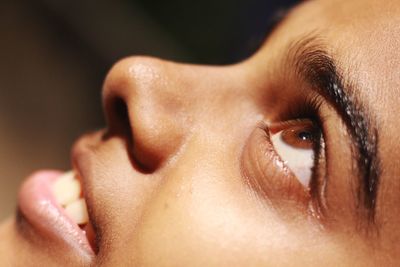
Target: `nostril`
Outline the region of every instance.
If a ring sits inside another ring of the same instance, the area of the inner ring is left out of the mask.
[[[114,101],[114,105],[113,105],[115,110],[116,116],[117,116],[123,120],[128,120],[127,105],[126,107],[125,101],[124,101],[120,98],[116,98]]]
[[[123,139],[125,143],[129,157],[131,161],[133,166],[138,170],[143,173],[151,173],[152,169],[145,164],[141,162],[139,158],[136,155],[135,150],[134,129],[132,128],[131,121],[127,104],[121,97],[116,97],[110,100],[109,100],[106,106],[108,130],[104,138],[108,138],[112,136],[117,136]]]
[[[108,128],[108,135],[123,135],[130,138],[131,128],[127,106],[125,102],[122,98],[117,97],[108,101],[106,105],[106,113]]]
[[[129,119],[128,110],[127,106],[124,100],[120,98],[116,98],[114,101],[113,107],[117,122],[116,122],[120,127],[124,134],[126,134],[130,136],[131,131],[131,127]]]

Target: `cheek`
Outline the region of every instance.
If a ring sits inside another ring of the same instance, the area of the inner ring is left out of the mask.
[[[288,226],[256,200],[243,184],[239,183],[235,177],[221,179],[223,173],[215,174],[203,170],[201,174],[184,172],[175,173],[148,206],[136,233],[135,243],[137,264],[141,266],[261,266],[292,265],[299,262],[299,266],[305,266],[311,264],[310,259],[316,259],[315,255],[322,256],[321,260],[333,253],[328,248],[327,241],[319,236],[320,232],[307,230],[304,222],[296,223],[296,226]]]

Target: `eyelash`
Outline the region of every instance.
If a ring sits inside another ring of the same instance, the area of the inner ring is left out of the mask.
[[[323,102],[323,98],[318,95],[313,95],[306,98],[300,101],[297,101],[296,105],[291,105],[282,113],[286,115],[280,118],[282,122],[289,121],[295,121],[301,119],[309,119],[317,123],[318,126],[322,126],[319,124],[322,123],[322,116],[320,116],[321,107]]]

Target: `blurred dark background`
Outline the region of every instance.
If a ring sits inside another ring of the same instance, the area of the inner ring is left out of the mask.
[[[208,0],[198,1],[176,0],[163,1],[135,0],[92,0],[70,1],[38,0],[0,0],[0,202],[0,220],[14,210],[18,186],[24,177],[36,169],[47,168],[68,169],[70,148],[76,138],[83,132],[104,126],[101,109],[100,92],[104,76],[115,61],[123,57],[136,54],[156,56],[176,61],[206,64],[228,64],[244,59],[257,49],[283,10],[298,2],[294,0]]]

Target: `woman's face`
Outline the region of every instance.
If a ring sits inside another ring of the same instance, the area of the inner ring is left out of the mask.
[[[346,0],[324,1],[306,1],[291,12],[253,57],[236,65],[217,67],[180,64],[151,58],[133,57],[117,62],[106,78],[103,91],[104,106],[108,125],[106,130],[84,136],[74,146],[72,155],[73,167],[80,179],[95,234],[89,238],[95,253],[64,227],[57,228],[58,220],[49,220],[52,209],[36,199],[30,199],[32,210],[20,205],[17,218],[7,221],[1,229],[0,253],[7,263],[23,266],[42,265],[165,266],[393,266],[399,263],[400,211],[399,134],[397,130],[400,80],[400,5],[398,1]],[[33,183],[28,180],[23,186],[19,199],[24,202]],[[54,177],[59,173],[42,172],[35,176]]]

